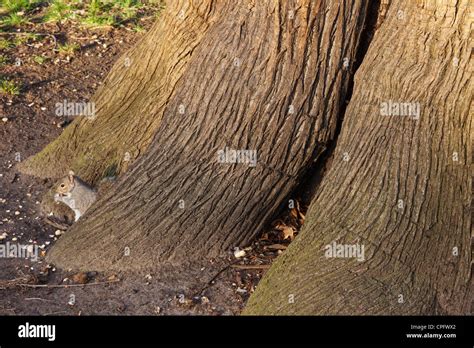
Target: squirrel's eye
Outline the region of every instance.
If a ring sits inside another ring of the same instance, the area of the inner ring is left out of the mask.
[[[65,187],[65,184],[61,184],[60,187],[63,188]]]

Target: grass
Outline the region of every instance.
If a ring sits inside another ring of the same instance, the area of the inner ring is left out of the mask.
[[[11,15],[5,17],[1,22],[2,26],[9,27],[13,27],[17,28],[25,25],[29,23],[29,22],[28,18],[22,15],[20,15],[16,13],[9,14]]]
[[[14,40],[13,44],[16,46],[17,46],[21,45],[30,41],[34,41],[38,40],[39,36],[33,33],[21,33],[24,35],[17,35]]]
[[[22,27],[30,23],[30,17],[29,12],[41,5],[44,0],[1,0],[0,12],[2,15],[0,19],[0,26],[2,29],[11,27],[16,28]]]
[[[17,95],[20,93],[20,85],[12,80],[0,78],[0,93],[12,96]]]
[[[36,63],[41,65],[45,63],[48,59],[47,57],[40,55],[36,55],[33,57],[33,61]]]
[[[2,67],[8,63],[8,58],[4,55],[0,55],[0,67]]]
[[[2,39],[4,38],[0,39],[0,49],[5,50],[6,50],[15,46],[13,42],[12,42],[7,39]]]
[[[0,20],[0,30],[7,28],[20,28],[32,22],[62,22],[70,20],[85,26],[118,26],[131,21],[135,26],[142,15],[144,9],[153,9],[158,12],[163,9],[163,0],[150,0],[146,1],[138,0],[0,0],[0,13],[4,14]]]
[[[63,0],[53,0],[47,9],[45,16],[43,18],[43,22],[50,22],[52,21],[59,22],[73,17],[72,9],[71,5],[67,2]]]
[[[99,15],[94,12],[92,12],[85,18],[81,19],[81,24],[92,27],[105,27],[112,26],[116,24],[116,19],[111,15]]]
[[[140,33],[145,31],[145,29],[140,25],[138,24],[134,26],[133,29],[135,32]]]
[[[78,44],[74,43],[65,43],[67,44],[59,45],[58,46],[57,50],[60,55],[67,56],[74,56],[76,51],[78,51],[80,47]]]
[[[42,2],[38,0],[2,0],[2,7],[6,9],[9,13],[14,13],[22,11],[28,11],[35,7],[36,6]]]

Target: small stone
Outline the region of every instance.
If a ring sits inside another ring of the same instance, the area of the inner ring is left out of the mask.
[[[62,233],[62,231],[58,230],[56,230],[55,233],[56,236],[60,236]]]
[[[113,281],[118,281],[119,279],[117,275],[114,274],[110,276],[107,278],[107,280],[112,282]]]
[[[7,122],[8,120],[8,118],[7,117],[3,117],[2,120],[2,122]]]
[[[245,250],[241,250],[237,248],[234,252],[235,259],[236,258],[241,258],[245,256],[246,255],[246,251]]]
[[[20,215],[20,212],[19,211],[15,211],[14,215],[15,214],[16,215]]]

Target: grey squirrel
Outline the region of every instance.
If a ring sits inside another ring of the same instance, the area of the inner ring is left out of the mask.
[[[97,199],[97,195],[96,191],[76,176],[75,176],[73,171],[69,171],[67,176],[59,180],[57,187],[55,188],[54,201],[58,202],[62,202],[72,209],[75,215],[75,221],[77,221]]]

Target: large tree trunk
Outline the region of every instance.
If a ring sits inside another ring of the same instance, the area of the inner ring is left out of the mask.
[[[137,269],[152,268],[166,261],[174,263],[193,260],[202,260],[220,255],[233,246],[246,244],[257,235],[298,184],[308,167],[324,150],[335,134],[337,120],[346,97],[355,56],[367,9],[368,0],[316,1],[312,0],[288,1],[249,1],[229,2],[222,15],[207,31],[194,52],[164,109],[163,120],[146,154],[140,157],[113,189],[98,201],[91,209],[51,250],[47,259],[63,267],[89,269]],[[219,163],[218,150],[230,149],[257,151],[257,165]],[[163,103],[158,90],[151,88],[145,93],[137,93],[136,109],[146,118],[153,110],[140,107],[141,103],[150,105],[149,99],[158,98],[158,103]],[[149,46],[145,53],[160,49],[155,42],[160,43],[159,31],[155,30],[145,40]],[[119,88],[125,90],[140,89],[130,78]],[[157,81],[163,74],[153,74],[151,78]],[[173,68],[167,68],[165,75],[174,73]],[[128,110],[126,104],[118,113]]]
[[[77,117],[71,125],[66,128],[62,135],[38,154],[21,163],[18,167],[22,172],[36,176],[56,178],[65,175],[71,168],[83,179],[92,184],[96,183],[105,176],[118,175],[124,172],[133,161],[145,152],[161,122],[165,108],[196,48],[213,22],[226,13],[227,1],[215,0],[202,1],[196,0],[173,0],[168,3],[165,11],[146,37],[138,44],[119,59],[103,84],[91,101],[96,103],[97,108],[95,118]]]
[[[346,113],[330,170],[321,185],[307,215],[307,221],[297,239],[273,265],[249,300],[246,314],[399,314],[472,313],[472,282],[471,215],[472,115],[470,109],[472,98],[472,76],[470,34],[474,6],[469,1],[416,1],[396,0],[390,7],[387,18],[377,33],[356,77],[354,93]],[[325,258],[325,247],[335,242],[342,244],[360,244],[365,246],[365,262],[359,262],[353,258]],[[408,117],[381,115],[381,104],[390,100],[396,102],[420,102],[421,114],[418,120]]]

